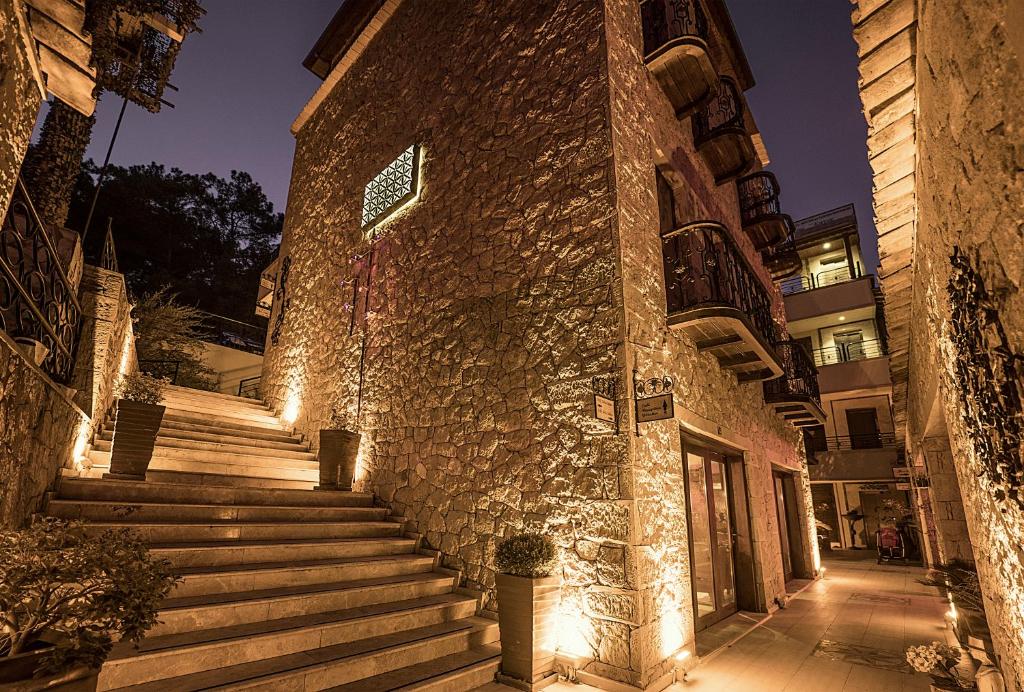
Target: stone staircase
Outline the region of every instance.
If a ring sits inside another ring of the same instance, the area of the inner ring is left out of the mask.
[[[84,521],[90,531],[129,526],[147,542],[155,555],[168,559],[182,580],[162,605],[158,623],[137,650],[128,643],[118,643],[100,673],[98,690],[338,690],[360,692],[387,690],[448,691],[469,690],[493,680],[500,658],[497,622],[477,616],[478,599],[457,589],[458,574],[438,568],[436,553],[419,548],[419,541],[365,493],[311,491],[317,471],[314,454],[260,403],[224,395],[168,388],[167,409],[151,471],[144,482],[66,477],[48,503],[47,514]],[[100,475],[109,461],[110,431],[102,431],[92,453],[92,475]]]

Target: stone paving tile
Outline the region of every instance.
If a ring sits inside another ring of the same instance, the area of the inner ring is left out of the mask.
[[[689,673],[686,680],[667,688],[672,692],[807,692],[821,690],[831,692],[928,692],[930,679],[924,674],[909,672],[902,655],[906,647],[938,640],[954,643],[942,617],[948,605],[938,592],[915,582],[926,573],[919,567],[888,564],[878,566],[872,558],[861,561],[826,562],[826,576],[793,598],[786,607],[732,646],[704,658],[700,665]],[[589,686],[558,683],[546,689],[552,692],[592,692]],[[490,692],[508,692],[509,688],[487,687]],[[830,648],[834,655],[822,655],[822,648]],[[822,647],[823,640],[833,644]]]

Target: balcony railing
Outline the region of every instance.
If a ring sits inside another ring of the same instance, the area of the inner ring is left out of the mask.
[[[202,340],[259,355],[263,355],[267,331],[267,327],[255,325],[212,313],[203,313],[203,326],[206,330]]]
[[[765,401],[775,406],[776,412],[789,422],[799,427],[820,425],[824,422],[825,416],[821,409],[816,369],[809,355],[800,343],[794,340],[787,340],[776,344],[775,349],[782,361],[784,370],[784,376],[763,383]]]
[[[663,91],[672,104],[677,117],[682,118],[709,101],[714,95],[718,80],[708,49],[708,22],[700,0],[642,0],[641,7],[645,63],[658,80]]]
[[[745,173],[754,162],[756,155],[751,137],[745,128],[744,105],[738,88],[732,78],[721,76],[715,96],[705,107],[695,112],[692,119],[693,137],[695,145],[714,175],[716,183],[720,184]]]
[[[845,343],[814,350],[814,361],[816,366],[820,367],[835,364],[881,357],[887,355],[887,351],[884,342],[879,339]]]
[[[772,316],[772,303],[768,292],[737,247],[726,229],[716,222],[695,222],[662,235],[668,318],[669,324],[683,329],[693,338],[700,350],[713,352],[724,367],[734,370],[741,380],[747,381],[782,375],[782,367],[772,345],[778,340],[778,328]]]
[[[13,339],[39,342],[48,350],[40,366],[55,382],[66,384],[70,381],[81,322],[81,310],[75,291],[61,266],[60,260],[46,229],[34,209],[23,181],[18,179],[9,209],[0,231],[0,325]]]
[[[851,268],[848,264],[830,270],[826,270],[813,274],[805,274],[791,278],[781,282],[780,287],[784,296],[824,287],[844,283],[861,278],[862,274],[859,262]]]
[[[751,239],[756,249],[762,251],[785,241],[792,225],[792,220],[782,212],[779,200],[780,187],[776,178],[771,172],[759,171],[744,177],[737,181],[737,187],[743,228]]]
[[[791,218],[787,216],[787,231],[785,239],[775,247],[762,251],[762,261],[774,280],[779,281],[791,277],[802,269],[802,261],[795,245],[795,239],[794,226]]]
[[[895,449],[900,447],[895,434],[891,432],[871,432],[841,436],[826,437],[828,451],[842,451],[864,449]]]

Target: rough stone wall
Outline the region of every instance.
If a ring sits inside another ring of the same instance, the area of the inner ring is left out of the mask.
[[[590,378],[624,371],[621,293],[615,258],[613,179],[602,11],[600,0],[529,3],[462,0],[442,3],[404,2],[299,133],[281,255],[292,258],[279,340],[268,347],[263,385],[270,402],[313,438],[336,408],[365,435],[358,478],[397,510],[475,586],[485,589],[493,608],[493,553],[499,537],[524,530],[546,531],[562,547],[566,604],[609,601],[599,590],[626,588],[633,580],[628,551],[629,497],[622,471],[628,440],[590,415]],[[361,331],[351,334],[353,281],[370,246],[359,227],[364,184],[413,142],[422,145],[420,197],[379,228],[366,345],[361,418],[356,418]],[[609,666],[628,666],[629,625],[609,626],[602,632],[571,633],[575,648]],[[276,300],[273,326],[283,303]]]
[[[799,435],[764,403],[761,383],[742,385],[709,354],[699,354],[690,339],[666,327],[664,282],[654,166],[659,165],[675,187],[678,220],[716,219],[728,227],[780,306],[781,300],[746,236],[741,232],[736,187],[731,182],[718,187],[693,146],[689,120],[678,121],[653,76],[644,68],[638,4],[629,0],[607,0],[607,17],[618,218],[626,316],[627,366],[644,377],[669,375],[675,383],[676,420],[642,425],[642,437],[635,438],[630,462],[636,503],[636,554],[639,596],[646,618],[633,635],[641,661],[633,663],[643,687],[668,671],[672,662],[663,662],[683,645],[692,645],[694,621],[692,607],[680,427],[717,439],[742,451],[747,478],[755,560],[761,576],[765,607],[771,607],[785,592],[772,479],[772,465],[797,473],[802,527],[811,550],[810,491]],[[718,65],[720,73],[731,74],[732,66]]]
[[[0,526],[8,529],[25,525],[32,513],[41,510],[45,492],[53,488],[63,467],[70,467],[73,450],[85,415],[58,386],[53,383],[40,369],[26,359],[6,333],[0,331]]]
[[[950,258],[955,245],[965,252],[995,298],[994,306],[1014,353],[1024,355],[1024,238],[1019,211],[1024,207],[1024,180],[1019,163],[1024,159],[1024,115],[1020,108],[1020,94],[1024,92],[1024,15],[1019,4],[1005,0],[979,0],[969,3],[921,3],[918,18],[918,206],[914,266],[909,428],[912,435],[925,429],[924,401],[915,401],[915,393],[927,392],[930,372],[938,372],[949,435],[971,538],[985,596],[988,620],[1010,689],[1024,689],[1024,555],[1024,513],[1011,503],[995,501],[994,489],[981,472],[983,462],[967,436],[953,365],[956,354],[950,339],[950,313],[947,285],[951,273]]]
[[[5,215],[28,144],[42,98],[32,67],[28,46],[22,36],[19,14],[24,12],[20,0],[0,0],[0,219]]]
[[[936,437],[921,440],[920,448],[925,458],[930,487],[932,519],[936,526],[936,539],[938,550],[938,562],[945,563],[955,559],[974,561],[964,508],[955,466],[947,437]]]

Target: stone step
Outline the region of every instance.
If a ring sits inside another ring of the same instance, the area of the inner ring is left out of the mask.
[[[401,535],[404,527],[401,523],[385,521],[344,521],[340,522],[285,522],[263,523],[239,522],[207,523],[138,523],[116,522],[88,523],[83,527],[88,534],[98,534],[111,529],[129,529],[142,541],[149,544],[175,544],[179,543],[253,541],[323,539],[396,537]]]
[[[430,572],[434,566],[433,556],[410,553],[394,555],[312,560],[290,560],[278,563],[265,563],[253,566],[195,567],[175,570],[180,579],[171,594],[175,599],[217,593],[245,592],[258,590],[328,583],[332,581],[374,579]]]
[[[235,410],[252,410],[269,412],[269,408],[260,400],[230,396],[210,396],[214,393],[197,390],[180,390],[167,388],[163,393],[161,402],[187,402],[209,407],[220,407]]]
[[[486,644],[442,658],[435,659],[330,688],[328,692],[378,692],[382,690],[399,690],[403,692],[464,692],[492,682],[499,669],[501,661],[501,649],[499,644]]]
[[[306,490],[272,489],[236,487],[225,485],[202,485],[140,481],[126,481],[65,478],[61,481],[56,497],[61,500],[84,500],[117,502],[125,504],[136,503],[199,503],[209,505],[269,506],[322,507],[373,507],[372,494],[340,491],[322,492]]]
[[[270,434],[270,436],[278,439],[261,439],[249,433],[236,432],[229,430],[222,430],[224,434],[187,429],[168,428],[164,424],[158,432],[157,442],[166,446],[181,446],[177,443],[194,442],[213,443],[227,445],[239,445],[247,447],[264,449],[309,452],[309,446],[299,438]],[[108,424],[97,434],[96,445],[101,441],[110,442],[113,437],[113,426]],[[211,430],[220,430],[215,427]]]
[[[322,647],[314,650],[265,659],[257,664],[245,663],[179,677],[165,679],[123,689],[139,692],[187,692],[215,688],[221,690],[262,690],[278,692],[286,690],[323,690],[370,677],[369,673],[379,674],[433,660],[451,656],[494,642],[497,637],[497,623],[476,617],[470,618]]]
[[[312,491],[317,484],[316,480],[289,480],[274,478],[237,475],[226,475],[217,472],[209,473],[203,469],[191,472],[162,470],[150,470],[146,476],[148,482],[155,482],[198,485],[209,486],[227,486],[240,488],[263,489],[281,489],[307,491]]]
[[[215,593],[192,597],[167,599],[161,608],[158,622],[148,633],[153,636],[176,634],[352,608],[452,593],[454,577],[434,572],[427,572],[370,579],[293,586],[233,593]]]
[[[243,477],[306,482],[310,489],[319,479],[318,462],[307,462],[295,460],[278,460],[270,458],[257,458],[241,463],[222,455],[215,460],[192,460],[165,456],[163,450],[156,450],[148,468],[153,471],[166,471],[213,476],[223,479],[227,477]],[[91,477],[102,477],[102,473],[108,472],[110,464],[110,453],[96,450],[91,450],[88,456],[93,465]]]
[[[146,637],[137,652],[131,644],[118,644],[101,671],[99,689],[108,689],[199,673],[218,668],[228,660],[236,665],[257,662],[265,659],[306,652],[368,638],[432,626],[473,616],[475,606],[473,599],[451,594],[441,595],[336,610],[328,612],[271,619],[253,623],[173,635]]]
[[[262,404],[259,400],[224,393],[193,389],[176,385],[165,385],[164,392],[172,395],[183,396],[194,396],[202,398],[206,400],[244,403],[247,402],[256,402]]]
[[[134,503],[119,501],[93,501],[54,499],[49,502],[47,513],[61,518],[105,522],[175,522],[179,523],[212,522],[267,522],[382,521],[387,518],[389,512],[386,508],[331,506],[324,507],[204,504],[150,503]]]
[[[162,419],[162,427],[169,422],[205,426],[224,431],[229,430],[238,431],[246,433],[275,433],[291,436],[291,431],[282,422],[266,422],[247,420],[225,416],[221,416],[199,412],[167,408]]]
[[[307,560],[390,555],[413,552],[416,547],[416,539],[394,537],[388,538],[365,539],[359,538],[261,541],[207,542],[169,545],[153,544],[149,550],[155,556],[169,560],[173,567],[184,567],[252,565],[271,562],[275,563],[290,560]]]
[[[180,401],[166,406],[164,415],[198,418],[212,422],[223,422],[254,426],[265,426],[280,427],[282,424],[279,418],[268,411],[254,410],[250,411],[216,407],[207,407],[201,404],[194,404],[184,401]]]
[[[196,433],[221,437],[241,438],[256,441],[262,441],[292,443],[301,443],[301,437],[286,430],[282,430],[209,423],[199,419],[172,419],[166,415],[162,420],[158,434],[166,436],[177,436],[181,437]],[[113,426],[109,424],[103,430],[112,432]]]
[[[156,450],[181,450],[179,454],[162,453],[161,456],[177,456],[190,459],[194,455],[185,455],[185,451],[202,453],[203,457],[207,454],[226,454],[246,456],[261,456],[282,459],[292,459],[309,461],[316,460],[316,455],[300,445],[294,445],[287,447],[270,448],[239,443],[230,444],[191,440],[168,437],[158,435],[156,439]],[[109,439],[97,439],[92,448],[97,451],[111,452],[113,434]]]

